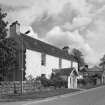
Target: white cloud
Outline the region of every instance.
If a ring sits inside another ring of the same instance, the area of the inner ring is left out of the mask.
[[[71,3],[74,8],[78,11],[79,11],[80,15],[85,16],[83,15],[87,16],[90,11],[92,7],[92,6],[87,3],[87,0],[70,0]]]
[[[78,31],[71,32],[69,31],[65,31],[65,32],[59,27],[57,26],[55,27],[47,33],[47,35],[44,39],[44,40],[53,45],[55,45],[61,48],[65,47],[63,46],[68,46],[71,48],[69,49],[74,48],[80,49],[85,57],[85,60],[90,64],[94,64],[94,62],[97,63],[97,61],[98,59],[94,56],[96,55],[94,50],[92,49],[88,43],[86,43],[82,36],[78,33]],[[96,62],[94,61],[95,60],[96,60]]]
[[[26,31],[30,31],[27,35],[32,37],[38,39],[38,37],[37,33],[34,32],[32,28],[33,27],[27,26],[21,26],[20,28],[20,32],[23,33],[28,32]]]
[[[72,24],[70,23],[65,23],[62,27],[67,30],[73,31],[78,29],[78,30],[82,29],[86,26],[92,22],[92,19],[88,17],[83,17],[77,16],[79,17],[75,17],[72,22]]]
[[[6,6],[8,7],[12,7],[12,9],[6,9],[8,14],[7,18],[10,23],[16,20],[20,20],[19,21],[24,28],[22,29],[25,30],[30,29],[31,31],[30,35],[34,36],[35,35],[35,39],[37,36],[41,36],[42,38],[50,43],[52,43],[57,46],[62,47],[65,45],[69,45],[73,47],[76,47],[81,49],[85,55],[85,59],[91,64],[96,63],[105,50],[104,47],[105,43],[104,38],[105,40],[105,28],[104,30],[105,24],[105,0],[27,0],[27,3],[26,0],[8,0],[0,0],[0,4],[6,8]],[[35,33],[34,35],[34,31],[41,34],[42,35],[38,35]],[[16,8],[20,8],[21,9],[16,9]]]
[[[8,3],[8,0],[0,0],[0,4],[2,5],[13,7],[14,9],[14,10],[12,8],[12,11],[9,11],[8,14],[9,15],[8,18],[10,21],[14,21],[15,19],[19,20],[22,24],[31,24],[36,18],[40,18],[40,17],[45,11],[49,11],[48,12],[50,15],[55,14],[59,14],[57,13],[61,12],[62,9],[64,4],[68,1],[70,0],[63,1],[65,0],[59,0],[61,1],[57,0],[48,0],[50,1],[46,0],[41,1],[43,0],[27,0],[27,3],[26,0],[21,0],[23,1],[19,0],[18,1],[14,0],[10,0]],[[15,9],[16,8],[18,7],[22,7],[24,8],[20,8],[22,9],[20,10]]]

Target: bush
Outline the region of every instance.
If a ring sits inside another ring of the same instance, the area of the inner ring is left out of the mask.
[[[44,74],[42,75],[41,76],[36,78],[38,80],[40,80],[43,87],[48,87],[52,86],[56,88],[60,88],[63,87],[67,88],[67,81],[63,79],[58,76],[52,75],[50,79],[47,79]]]
[[[66,89],[67,85],[67,81],[63,80],[62,78],[56,77],[50,80],[50,86],[54,86],[55,88],[59,87],[57,88],[65,87]]]
[[[44,87],[49,87],[49,83],[50,81],[48,79],[44,78],[42,80],[41,78],[41,83],[43,86]]]
[[[87,84],[87,80],[83,79],[79,79],[78,82],[79,84],[86,85]]]

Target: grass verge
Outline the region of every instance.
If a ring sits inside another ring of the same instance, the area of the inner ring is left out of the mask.
[[[26,94],[18,95],[10,95],[2,96],[0,99],[1,102],[6,102],[9,101],[7,102],[12,101],[21,101],[35,99],[41,99],[50,97],[57,96],[65,94],[72,93],[77,91],[81,91],[78,89],[51,89],[53,90],[48,90],[35,92]]]

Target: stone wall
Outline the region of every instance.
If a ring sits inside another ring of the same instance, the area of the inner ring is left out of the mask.
[[[21,90],[22,88],[22,93],[25,93],[37,91],[40,89],[41,85],[40,81],[23,81],[22,83],[18,81],[14,81],[16,82],[0,82],[0,95],[8,95],[17,94],[21,94]]]

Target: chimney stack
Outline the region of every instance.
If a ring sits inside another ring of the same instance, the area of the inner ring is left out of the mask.
[[[69,53],[69,49],[71,49],[67,46],[64,46],[63,49],[64,52]]]
[[[13,22],[10,26],[10,37],[15,37],[15,36],[20,34],[20,23],[19,25],[18,21]]]

